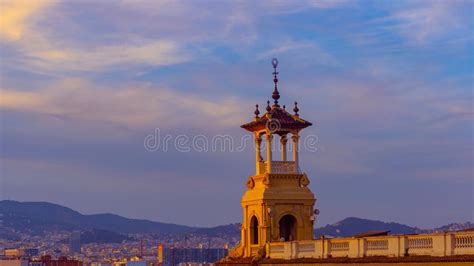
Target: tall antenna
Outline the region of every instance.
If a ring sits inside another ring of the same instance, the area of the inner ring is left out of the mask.
[[[184,262],[187,263],[187,255],[186,257],[187,253],[186,255],[187,251],[187,235],[185,235],[184,238]]]
[[[210,262],[210,253],[211,243],[211,239],[209,236],[208,241],[207,256],[207,262]]]
[[[140,257],[143,258],[143,239],[141,239],[140,242]]]

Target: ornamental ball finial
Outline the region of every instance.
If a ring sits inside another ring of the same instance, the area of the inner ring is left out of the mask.
[[[294,104],[295,104],[295,106],[293,110],[294,111],[296,116],[300,115],[298,113],[299,109],[297,105],[297,104],[296,100]]]
[[[276,68],[278,65],[278,59],[277,58],[273,58],[271,62],[274,68]]]
[[[270,104],[270,101],[267,101],[267,105],[266,110],[268,113],[271,109]]]
[[[256,109],[254,113],[255,114],[255,118],[258,118],[260,113],[259,109],[257,108],[259,107],[257,103],[256,105]]]

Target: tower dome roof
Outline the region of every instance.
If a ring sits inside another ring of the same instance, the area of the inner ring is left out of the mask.
[[[278,106],[273,105],[270,110],[260,117],[255,118],[255,120],[251,122],[242,125],[241,127],[251,132],[259,131],[268,128],[275,133],[287,133],[296,130],[300,130],[307,127],[313,124],[299,117],[299,115],[293,115],[289,113],[284,109]]]

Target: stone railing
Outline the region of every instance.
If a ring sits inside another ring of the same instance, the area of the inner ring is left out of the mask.
[[[474,255],[474,232],[450,232],[448,233],[439,233],[415,235],[401,235],[353,238],[340,238],[326,239],[267,243],[267,257],[272,258],[286,259],[305,258],[351,257],[350,258],[373,256],[399,257],[406,256],[440,256],[463,255]]]
[[[474,246],[474,234],[470,233],[472,234],[459,234],[454,236],[455,240],[454,242],[454,246],[455,250],[459,250],[461,252],[465,251],[463,250],[471,249],[471,251]]]
[[[332,242],[329,242],[330,246],[330,250],[334,252],[338,252],[340,251],[344,252],[349,251],[349,241],[336,241]]]
[[[294,161],[272,161],[271,164],[271,173],[280,174],[295,174],[299,173],[299,169],[297,169],[296,164]],[[267,173],[267,162],[263,161],[258,163],[258,174],[263,174]]]
[[[271,172],[274,173],[281,173],[285,174],[290,173],[297,173],[296,165],[294,161],[272,161],[271,164]]]

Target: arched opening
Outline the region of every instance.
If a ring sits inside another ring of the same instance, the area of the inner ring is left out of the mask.
[[[297,226],[295,217],[291,215],[286,215],[281,218],[279,222],[280,238],[281,239],[285,241],[291,241],[296,240],[296,226]]]
[[[250,223],[250,243],[253,244],[257,244],[259,243],[258,232],[258,221],[256,217],[254,216],[252,216]]]

